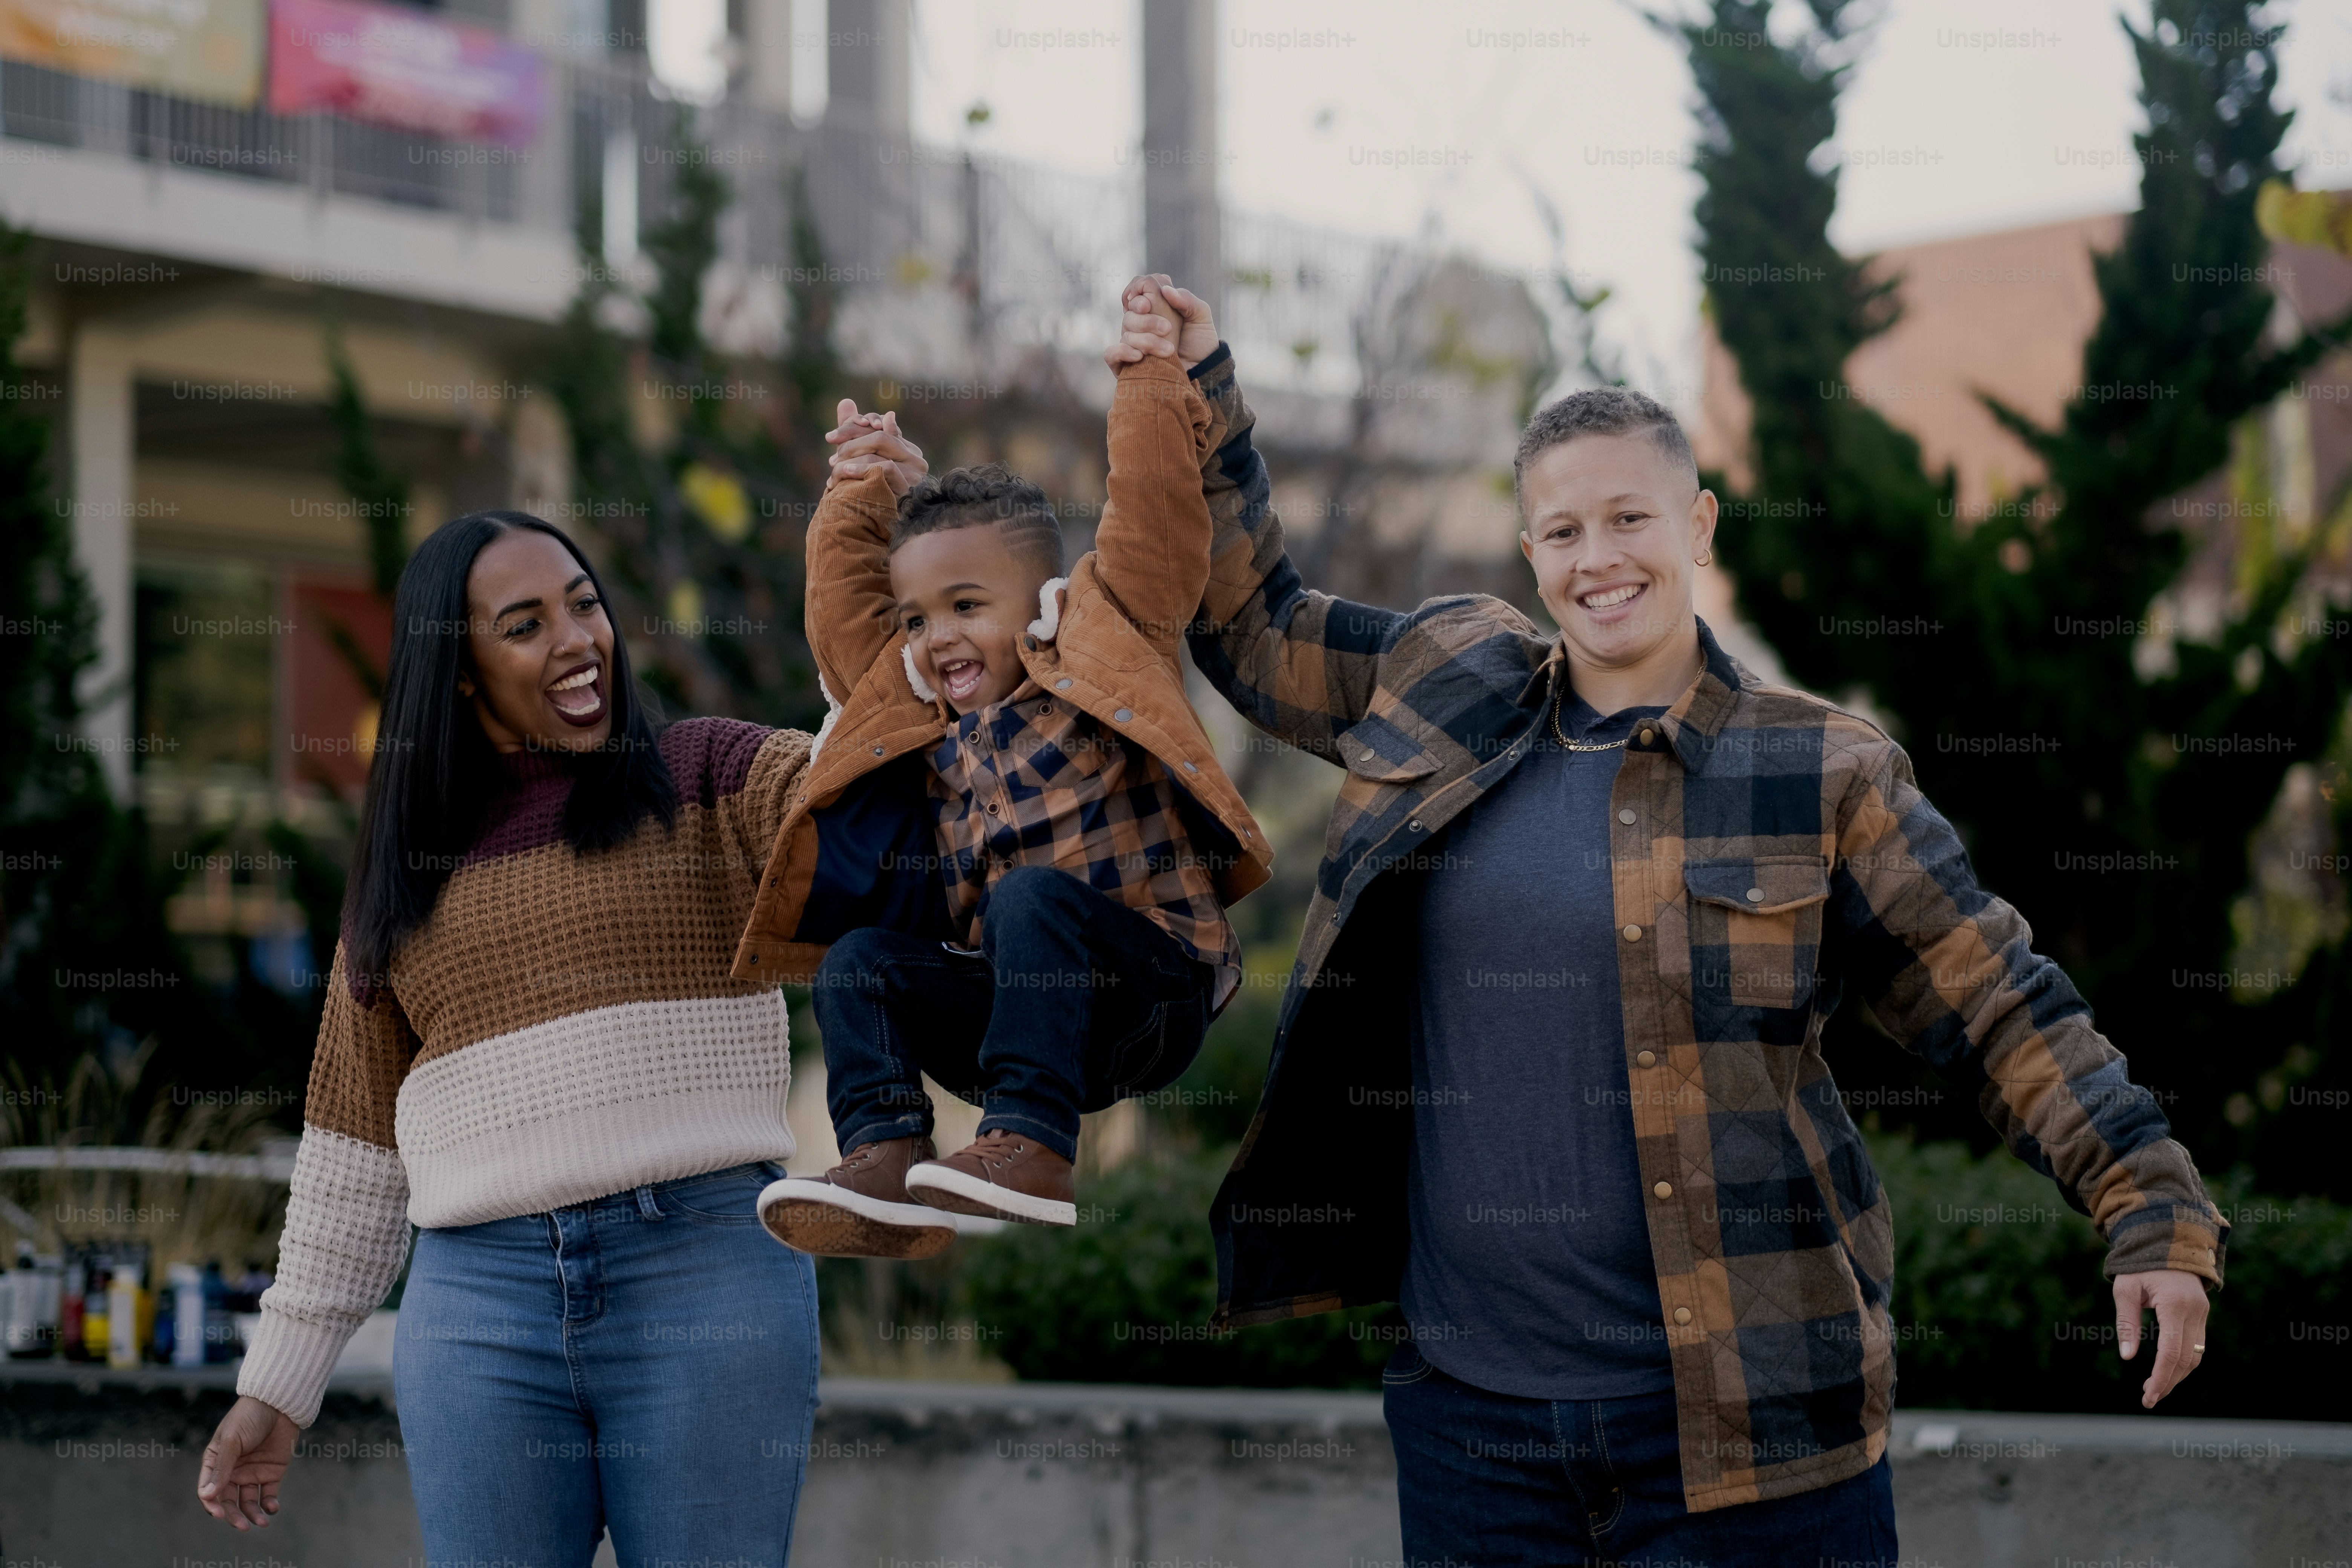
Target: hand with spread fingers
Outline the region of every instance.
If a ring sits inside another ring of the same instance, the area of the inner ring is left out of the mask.
[[[1174,285],[1167,274],[1146,274],[1134,278],[1122,292],[1123,318],[1120,342],[1105,351],[1106,362],[1115,373],[1120,366],[1148,357],[1176,357],[1188,370],[1215,350],[1220,338],[1208,303],[1188,290]]]
[[[240,1396],[223,1418],[203,1453],[198,1489],[199,1502],[212,1516],[242,1531],[266,1527],[279,1509],[278,1488],[292,1457],[298,1428],[291,1418],[265,1403],[249,1395]]]
[[[2195,1274],[2175,1269],[2158,1269],[2117,1275],[2114,1282],[2120,1355],[2126,1362],[2136,1358],[2142,1331],[2142,1312],[2153,1309],[2157,1319],[2156,1361],[2142,1388],[2142,1407],[2152,1408],[2200,1364],[2204,1354],[2210,1304],[2203,1281]]]
[[[921,449],[907,439],[898,429],[896,413],[859,412],[853,399],[842,398],[836,408],[837,426],[824,438],[836,448],[830,456],[827,488],[880,470],[895,495],[903,497],[928,475],[927,461]]]

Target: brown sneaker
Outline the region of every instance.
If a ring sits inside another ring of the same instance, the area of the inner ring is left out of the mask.
[[[780,1179],[762,1190],[757,1207],[763,1225],[775,1238],[798,1250],[818,1256],[919,1259],[935,1256],[952,1244],[958,1233],[954,1224],[935,1209],[911,1200],[905,1180],[909,1166],[936,1155],[930,1138],[910,1136],[866,1142],[856,1147],[836,1166],[817,1177]]]
[[[958,1214],[1048,1225],[1074,1226],[1076,1221],[1072,1163],[1025,1136],[1002,1130],[990,1131],[954,1156],[915,1164],[904,1179],[907,1192],[919,1203]]]

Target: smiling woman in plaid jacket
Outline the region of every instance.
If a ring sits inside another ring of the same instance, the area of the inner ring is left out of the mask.
[[[1199,669],[1253,723],[1346,770],[1257,1114],[1214,1207],[1222,1324],[1241,1325],[1396,1300],[1410,1331],[1386,1374],[1407,1558],[1545,1563],[1671,1554],[1716,1563],[1895,1560],[1885,1448],[1895,1379],[1890,1208],[1819,1048],[1823,1022],[1851,994],[1899,1041],[1975,1093],[1989,1121],[2106,1238],[2125,1357],[2152,1307],[2160,1336],[2142,1402],[2151,1406],[2196,1365],[2228,1231],[2182,1146],[2017,911],[1979,887],[1957,834],[1918,791],[1906,753],[1873,723],[1808,693],[1764,684],[1726,655],[1691,606],[1717,515],[1670,413],[1622,388],[1578,394],[1537,414],[1514,464],[1527,554],[1558,637],[1496,598],[1448,597],[1395,612],[1309,591],[1289,560],[1229,353],[1202,308],[1178,326],[1131,311],[1125,342],[1184,360],[1213,416],[1201,480],[1215,526],[1210,584],[1189,644]]]

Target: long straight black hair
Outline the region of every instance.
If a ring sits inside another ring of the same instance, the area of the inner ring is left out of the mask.
[[[528,529],[562,542],[603,601],[602,583],[585,553],[560,529],[524,512],[488,510],[452,519],[422,542],[398,581],[387,679],[343,921],[346,971],[355,995],[372,1004],[400,943],[428,920],[443,886],[464,858],[504,780],[496,752],[457,682],[471,673],[467,587],[471,567],[483,547],[509,533]],[[614,633],[605,685],[613,716],[610,738],[596,752],[569,754],[575,776],[562,821],[564,838],[577,853],[604,849],[622,842],[647,816],[676,825],[677,788],[657,747],[656,723],[635,690],[625,638],[607,605]]]

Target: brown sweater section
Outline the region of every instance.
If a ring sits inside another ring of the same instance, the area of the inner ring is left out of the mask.
[[[446,897],[431,925],[414,941],[399,970],[401,1005],[426,1026],[413,1068],[467,1045],[570,1013],[638,1001],[754,994],[768,987],[730,978],[732,953],[757,886],[757,849],[740,838],[739,811],[686,805],[669,835],[654,824],[614,849],[583,856],[561,842],[467,868],[458,896]]]
[[[304,1118],[307,1123],[383,1148],[394,1147],[394,1120],[397,1088],[413,1062],[418,1042],[397,1002],[386,995],[373,1007],[362,1007],[347,983],[345,953],[340,943],[333,961],[318,1049],[312,1064]],[[383,1085],[392,1085],[392,1095],[380,1092]]]

